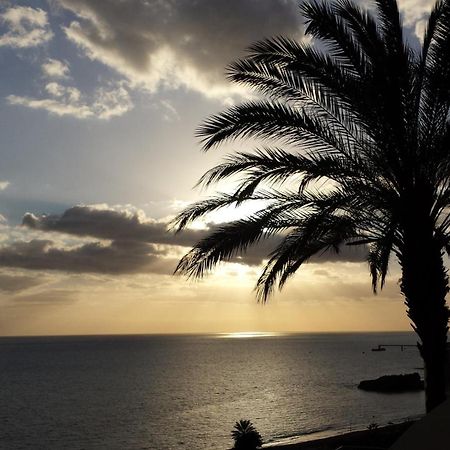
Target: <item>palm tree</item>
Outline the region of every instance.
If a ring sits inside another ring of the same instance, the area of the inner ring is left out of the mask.
[[[345,245],[365,246],[374,291],[383,287],[392,254],[398,261],[402,272],[400,287],[411,322],[420,339],[419,348],[425,364],[426,406],[428,412],[445,399],[445,363],[449,313],[445,299],[448,289],[447,272],[443,263],[444,252],[450,253],[450,134],[449,117],[450,95],[450,0],[439,0],[432,10],[420,50],[412,48],[404,37],[398,6],[395,0],[375,0],[371,11],[364,10],[350,0],[308,0],[300,6],[306,21],[306,35],[313,39],[300,43],[281,37],[265,40],[252,46],[247,57],[232,64],[228,70],[230,80],[254,88],[259,98],[230,108],[206,120],[198,131],[206,150],[238,138],[251,138],[257,147],[254,151],[232,153],[220,164],[208,171],[199,182],[207,185],[239,175],[239,185],[233,193],[221,193],[187,207],[173,222],[179,231],[195,219],[221,208],[264,200],[264,207],[255,213],[218,227],[196,245],[179,263],[177,272],[196,278],[203,276],[219,262],[228,260],[262,239],[275,235],[282,237],[279,245],[273,250],[257,283],[258,300],[266,301],[277,284],[280,288],[312,255]]]
[[[240,450],[255,450],[261,447],[263,443],[262,438],[260,434],[253,425],[250,420],[245,420],[241,419],[241,420],[235,423],[234,428],[231,433],[233,439],[235,443],[233,449]]]

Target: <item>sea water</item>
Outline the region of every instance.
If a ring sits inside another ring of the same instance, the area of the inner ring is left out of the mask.
[[[312,437],[344,430],[363,429],[374,423],[381,425],[421,415],[424,410],[424,392],[385,394],[357,390],[357,385],[363,379],[372,379],[383,375],[416,372],[423,374],[422,363],[416,347],[390,348],[382,352],[371,352],[378,344],[414,344],[417,338],[411,333],[355,333],[351,334],[299,334],[233,337],[228,335],[176,336],[112,336],[0,338],[0,448],[6,450],[31,449],[79,450],[84,449],[225,450],[232,446],[230,432],[235,422],[242,418],[251,420],[268,444],[307,436]]]

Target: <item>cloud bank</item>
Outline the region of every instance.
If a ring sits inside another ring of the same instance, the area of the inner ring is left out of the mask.
[[[49,232],[59,232],[81,237],[92,237],[105,240],[120,241],[126,241],[183,246],[190,246],[198,240],[205,236],[205,230],[186,230],[186,233],[174,234],[168,231],[166,223],[147,218],[143,212],[123,209],[119,210],[93,206],[75,206],[65,211],[62,215],[46,215],[38,216],[28,213],[23,218],[23,225],[31,229]]]
[[[225,66],[243,54],[248,46],[261,39],[281,35],[302,40],[302,19],[296,0],[168,0],[106,0],[95,2],[88,0],[51,0],[51,5],[57,5],[65,14],[58,15],[60,26],[67,39],[79,49],[81,55],[104,64],[118,74],[122,81],[109,82],[90,93],[82,93],[77,87],[64,84],[70,76],[68,63],[49,57],[40,64],[45,78],[52,80],[43,87],[41,96],[8,95],[7,100],[10,104],[46,111],[57,116],[69,116],[81,119],[97,118],[104,120],[123,115],[134,107],[128,91],[142,89],[151,93],[182,88],[200,93],[207,97],[229,102],[235,97],[249,94],[244,87],[229,83],[224,76]],[[6,9],[0,16],[0,20],[7,30],[0,38],[0,45],[17,48],[36,47],[52,39],[53,35],[46,12],[38,8],[17,6]],[[433,0],[399,0],[408,36],[412,33],[421,38]],[[371,7],[369,0],[360,0],[360,4]],[[171,115],[176,117],[177,112],[172,110]]]
[[[208,97],[219,97],[238,92],[241,88],[228,84],[224,78],[224,67],[230,62],[238,58],[249,45],[264,38],[282,35],[302,39],[301,15],[296,0],[169,0],[162,2],[155,0],[130,0],[126,2],[119,0],[105,0],[99,3],[86,0],[56,0],[61,7],[75,14],[76,18],[63,28],[67,38],[81,49],[88,58],[102,62],[126,77],[133,84],[144,87],[153,92],[159,89],[183,87],[201,92]],[[406,27],[420,31],[422,21],[428,16],[433,0],[399,0]],[[368,5],[367,0],[361,0],[362,4]]]
[[[165,274],[170,273],[169,267],[174,267],[175,260],[161,261],[158,256],[164,253],[153,246],[131,241],[124,242],[116,241],[106,245],[99,242],[93,242],[73,248],[56,248],[52,240],[40,240],[36,239],[28,242],[24,241],[19,241],[0,249],[0,266],[44,271],[49,270],[78,273],[95,273],[115,275],[120,274],[151,273]]]
[[[235,92],[238,88],[227,83],[224,77],[224,67],[239,56],[254,41],[274,35],[300,36],[301,28],[297,2],[293,0],[180,0],[155,1],[133,0],[125,2],[118,0],[106,0],[99,2],[84,0],[57,0],[60,6],[76,15],[76,19],[63,28],[67,38],[81,49],[88,58],[102,62],[127,78],[131,84],[144,87],[153,93],[156,89],[185,87],[200,92],[208,97],[221,97]]]
[[[77,273],[94,273],[114,275],[121,274],[136,274],[140,273],[171,274],[175,268],[181,253],[179,247],[189,247],[206,235],[204,230],[189,230],[185,233],[176,235],[167,231],[167,224],[146,218],[144,213],[127,210],[118,210],[92,206],[76,206],[67,210],[61,215],[46,215],[38,216],[28,213],[23,217],[23,226],[30,230],[38,231],[49,236],[48,239],[17,240],[0,248],[0,266],[44,271],[49,270]],[[61,244],[61,233],[80,239],[78,244]]]
[[[0,248],[0,266],[33,270],[55,270],[74,273],[125,274],[153,273],[158,274],[172,274],[182,254],[213,230],[215,225],[210,225],[208,230],[188,229],[178,234],[167,232],[167,223],[147,218],[144,213],[125,209],[120,210],[103,207],[89,206],[76,206],[67,210],[61,215],[44,215],[38,216],[28,213],[23,217],[23,226],[29,230],[40,232],[41,237],[29,240],[17,240]],[[249,249],[245,254],[235,256],[230,262],[251,266],[259,266],[278,243],[280,238],[272,237]],[[344,247],[341,253],[326,253],[313,258],[311,262],[361,262],[364,258],[364,252],[354,248]],[[64,235],[75,237],[75,242],[64,244]],[[41,238],[48,235],[48,239]]]

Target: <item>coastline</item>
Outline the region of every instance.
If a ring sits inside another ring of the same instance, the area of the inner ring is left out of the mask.
[[[416,420],[409,420],[395,424],[383,426],[372,430],[367,429],[342,433],[320,438],[313,438],[310,440],[300,442],[273,444],[264,445],[262,449],[279,450],[334,450],[341,445],[378,446],[387,448],[393,444]]]

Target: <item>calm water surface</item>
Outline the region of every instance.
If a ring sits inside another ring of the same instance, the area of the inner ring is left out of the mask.
[[[90,337],[0,338],[0,448],[7,450],[30,449],[85,449],[224,450],[231,447],[230,431],[235,421],[241,418],[250,418],[268,443],[317,432],[348,429],[365,428],[372,422],[383,424],[422,414],[424,400],[423,393],[382,394],[359,391],[356,387],[360,380],[384,375],[417,371],[423,365],[416,349],[410,348],[402,352],[395,348],[382,352],[370,352],[371,348],[384,343],[416,343],[412,333],[368,334],[309,334],[233,339],[215,336],[114,336]]]

